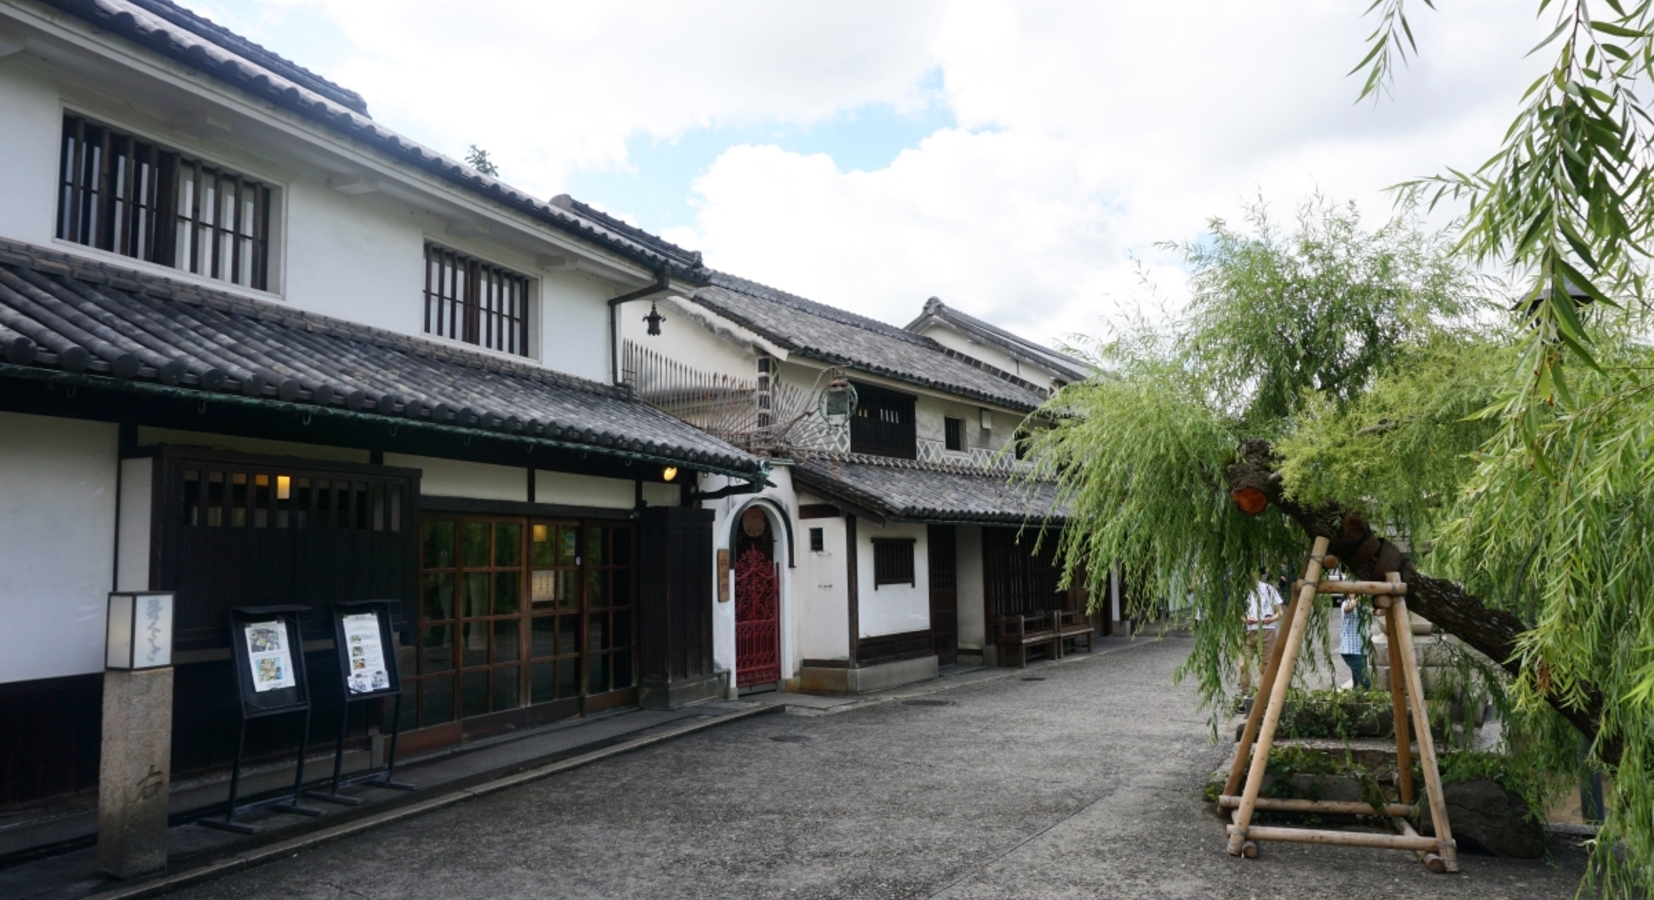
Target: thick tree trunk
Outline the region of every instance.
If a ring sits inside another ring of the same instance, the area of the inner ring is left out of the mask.
[[[1516,640],[1528,625],[1508,611],[1492,608],[1454,582],[1425,575],[1414,568],[1409,557],[1398,546],[1375,533],[1360,512],[1337,504],[1306,508],[1285,496],[1272,447],[1266,440],[1250,440],[1240,446],[1241,461],[1227,468],[1228,481],[1237,504],[1251,511],[1247,497],[1266,499],[1300,525],[1310,537],[1328,537],[1331,551],[1349,573],[1362,580],[1383,581],[1387,572],[1399,572],[1408,586],[1407,605],[1435,625],[1501,665],[1513,677],[1523,677],[1521,663],[1515,658]],[[1586,691],[1586,702],[1580,706],[1565,705],[1555,694],[1546,696],[1551,705],[1587,737],[1595,740],[1602,703],[1600,693],[1592,689]],[[1538,685],[1548,682],[1542,671],[1534,674]],[[1617,756],[1614,748],[1605,748],[1604,756]]]

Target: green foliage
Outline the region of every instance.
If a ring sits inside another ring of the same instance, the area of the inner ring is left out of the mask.
[[[1032,478],[1055,480],[1072,525],[1061,532],[1058,552],[1096,597],[1105,596],[1112,563],[1122,566],[1132,618],[1148,618],[1166,598],[1187,598],[1200,621],[1194,650],[1179,675],[1195,675],[1216,727],[1226,694],[1224,684],[1242,650],[1244,610],[1259,567],[1297,575],[1307,544],[1300,530],[1273,509],[1254,519],[1234,510],[1224,473],[1243,437],[1292,434],[1302,421],[1333,427],[1336,416],[1355,415],[1371,386],[1440,340],[1478,343],[1464,318],[1480,308],[1480,281],[1452,259],[1448,244],[1405,211],[1376,231],[1365,230],[1353,209],[1315,199],[1301,206],[1293,232],[1282,234],[1259,207],[1249,212],[1250,237],[1214,221],[1219,240],[1182,247],[1198,286],[1185,324],[1174,327],[1139,319],[1091,352],[1103,377],[1065,386],[1041,413],[1050,426],[1032,432]],[[1359,485],[1333,480],[1333,470],[1315,489],[1362,497]]]
[[[480,173],[492,177],[498,177],[499,171],[497,164],[493,161],[486,150],[479,148],[475,143],[469,147],[465,160],[467,164]]]
[[[1199,359],[1214,396],[1238,405],[1230,409],[1252,436],[1260,436],[1283,421],[1311,396],[1342,406],[1357,398],[1380,371],[1392,365],[1401,349],[1437,329],[1442,321],[1470,311],[1469,277],[1440,234],[1423,231],[1407,213],[1373,231],[1366,232],[1353,205],[1340,209],[1317,198],[1299,208],[1294,230],[1284,235],[1259,201],[1246,212],[1247,231],[1237,231],[1222,219],[1213,219],[1203,240],[1177,245],[1191,271],[1191,325],[1185,333],[1191,355]]]
[[[1365,736],[1392,736],[1393,729],[1380,727],[1387,722],[1392,709],[1391,695],[1384,691],[1359,691],[1307,690],[1292,687],[1288,693],[1285,708],[1278,724],[1277,736],[1284,739],[1301,738],[1334,739],[1346,741]]]

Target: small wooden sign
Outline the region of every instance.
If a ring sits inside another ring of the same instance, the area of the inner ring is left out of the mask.
[[[718,602],[722,603],[730,601],[730,551],[726,549],[717,550],[716,558],[718,585]]]

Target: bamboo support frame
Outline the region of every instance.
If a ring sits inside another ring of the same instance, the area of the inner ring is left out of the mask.
[[[1288,611],[1289,630],[1277,647],[1260,685],[1259,698],[1267,691],[1270,699],[1260,718],[1256,701],[1236,753],[1228,783],[1219,801],[1221,808],[1232,808],[1227,850],[1231,855],[1256,857],[1258,840],[1369,847],[1413,851],[1431,872],[1457,872],[1456,847],[1451,835],[1405,601],[1406,586],[1398,573],[1388,573],[1386,582],[1319,582],[1328,540],[1316,538],[1303,579],[1294,584],[1295,594]],[[1384,609],[1391,667],[1391,689],[1398,750],[1398,777],[1403,803],[1384,805],[1382,811],[1362,802],[1277,799],[1259,797],[1276,731],[1314,598],[1319,593],[1362,593],[1374,596],[1374,605]],[[1254,812],[1260,810],[1389,815],[1400,834],[1381,834],[1250,825]],[[1405,819],[1416,812],[1409,748],[1408,724],[1418,732],[1419,752],[1436,836],[1420,836]],[[1244,792],[1235,795],[1236,781],[1251,750]]]
[[[1396,636],[1397,632],[1396,623],[1398,619],[1395,608],[1384,609],[1390,677],[1390,691],[1392,699],[1392,717],[1397,749],[1397,782],[1401,801],[1406,804],[1416,804],[1416,787],[1413,780],[1410,746],[1411,741],[1406,698],[1401,685],[1403,667],[1401,645]],[[1410,622],[1406,626],[1410,632]]]
[[[1377,848],[1431,852],[1436,850],[1438,843],[1436,838],[1414,835],[1355,832],[1271,826],[1252,826],[1243,833],[1246,839],[1348,846],[1361,846]],[[1232,825],[1228,828],[1232,841],[1242,836],[1239,825]]]
[[[1340,581],[1329,580],[1316,583],[1317,593],[1322,594],[1352,594],[1382,596],[1398,596],[1405,595],[1407,589],[1405,584],[1385,582],[1353,581]],[[1294,590],[1301,588],[1305,581],[1294,582]]]
[[[1232,796],[1240,786],[1245,770],[1247,755],[1258,735],[1265,707],[1259,700],[1271,692],[1285,646],[1285,640],[1277,640],[1258,682],[1258,690],[1254,697],[1243,734],[1238,746],[1223,793]],[[1292,596],[1283,617],[1289,629],[1295,618],[1296,612],[1301,606],[1298,601],[1297,592]]]
[[[1231,855],[1242,855],[1247,837],[1247,832],[1266,772],[1268,757],[1304,634],[1315,594],[1313,583],[1320,579],[1323,559],[1330,543],[1326,537],[1317,537],[1314,542],[1303,580],[1309,583],[1297,594],[1294,612],[1281,654],[1277,673],[1270,688],[1268,705],[1264,713],[1257,744],[1253,752],[1241,804],[1235,812],[1228,849]],[[1238,756],[1245,748],[1237,748]]]
[[[1360,801],[1334,801],[1259,797],[1255,802],[1255,809],[1277,811],[1399,817],[1407,817],[1415,814],[1415,807],[1403,804],[1384,804],[1382,808],[1374,808],[1372,804]],[[1219,797],[1219,806],[1223,808],[1234,808],[1240,805],[1242,797],[1225,795]]]

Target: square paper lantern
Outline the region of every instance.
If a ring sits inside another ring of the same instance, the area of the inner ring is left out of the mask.
[[[171,665],[174,598],[173,592],[116,592],[109,595],[108,607],[106,665],[109,669],[148,669]]]

